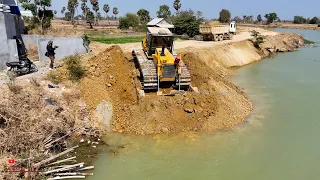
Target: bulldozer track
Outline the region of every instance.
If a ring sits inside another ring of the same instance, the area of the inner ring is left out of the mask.
[[[158,79],[156,66],[153,61],[148,59],[142,49],[135,49],[132,51],[132,55],[136,58],[137,65],[142,77],[141,77],[140,81],[142,86],[144,90],[157,90],[158,88]],[[177,79],[176,77],[176,85],[178,88],[179,84],[181,89],[185,89],[189,88],[191,80],[190,74],[185,64],[182,61],[181,65],[182,71],[180,77],[180,82],[178,77]]]
[[[158,89],[158,80],[156,66],[155,66],[153,61],[148,59],[142,49],[134,49],[132,53],[136,58],[138,65],[139,70],[142,76],[141,79],[141,83],[144,90],[154,90]]]

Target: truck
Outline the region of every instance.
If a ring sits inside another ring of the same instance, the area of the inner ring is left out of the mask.
[[[204,41],[209,40],[218,41],[222,41],[226,39],[230,39],[230,41],[233,37],[233,35],[236,35],[236,22],[234,21],[226,25],[225,25],[201,24],[200,26],[199,31],[202,36]]]

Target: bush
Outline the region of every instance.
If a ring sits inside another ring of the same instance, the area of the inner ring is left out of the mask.
[[[194,14],[195,13],[191,10],[187,11],[181,11],[177,16],[173,18],[173,23],[175,27],[175,32],[180,35],[182,34],[186,34],[191,37],[195,36],[195,35],[199,34],[199,27],[203,19],[201,18],[198,19]]]
[[[132,28],[137,29],[139,26],[139,17],[135,14],[131,13],[127,13],[125,16],[120,18],[119,21],[119,25],[120,29],[129,29],[129,27],[134,27]]]
[[[78,81],[83,77],[85,73],[85,69],[82,64],[79,55],[73,55],[75,56],[70,56],[65,59],[64,63],[66,66],[67,71],[68,69],[68,79],[72,81]]]
[[[309,24],[318,24],[319,20],[319,18],[317,17],[313,17],[309,22]]]
[[[260,49],[260,46],[263,42],[264,44],[264,39],[260,32],[254,30],[252,31],[251,32],[251,37],[252,35],[255,39],[253,42],[254,46],[259,49]]]
[[[16,94],[20,93],[20,92],[22,88],[22,87],[16,84],[16,75],[14,73],[10,72],[7,73],[8,81],[6,83],[7,86],[10,91]]]
[[[307,22],[307,20],[302,16],[294,16],[294,20],[293,23],[296,24],[303,24]]]
[[[55,71],[50,71],[45,77],[45,79],[55,84],[60,84],[58,83],[62,82],[62,77]]]

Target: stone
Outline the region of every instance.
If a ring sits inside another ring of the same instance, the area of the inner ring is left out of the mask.
[[[111,103],[106,101],[104,101],[98,105],[96,109],[96,111],[100,120],[102,120],[105,127],[108,132],[110,132],[112,131],[111,126],[111,122],[113,115],[113,107]]]
[[[107,86],[110,87],[113,85],[109,83],[108,82]]]
[[[194,111],[194,110],[190,104],[186,104],[184,107],[184,111],[188,113],[193,113]]]

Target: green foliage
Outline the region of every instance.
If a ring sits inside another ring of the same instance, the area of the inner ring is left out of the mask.
[[[106,44],[119,44],[130,43],[141,42],[144,37],[145,39],[145,36],[133,36],[135,37],[129,36],[131,37],[114,38],[94,38],[90,39],[93,41],[100,42]]]
[[[66,12],[65,15],[65,20],[70,21],[72,20],[72,16],[71,12]]]
[[[175,32],[180,35],[183,34],[188,34],[188,36],[192,37],[195,35],[199,34],[199,27],[202,21],[203,21],[202,17],[197,18],[193,11],[190,9],[187,11],[181,11],[177,16],[173,18],[173,23],[175,26]]]
[[[173,5],[174,9],[177,11],[177,14],[182,5],[181,4],[180,0],[175,0]]]
[[[77,0],[68,0],[68,3],[67,8],[70,13],[71,17],[72,24],[74,21],[74,15],[75,11],[78,6],[79,5]]]
[[[171,14],[171,12],[169,6],[165,5],[161,5],[159,8],[159,11],[157,11],[157,17],[160,18],[165,18],[165,19],[169,17]]]
[[[313,17],[309,22],[309,24],[318,24],[319,20],[319,18],[317,17]]]
[[[149,11],[148,11],[144,9],[140,9],[137,13],[138,17],[139,15],[140,22],[141,24],[145,24],[149,22],[151,19]]]
[[[116,17],[117,15],[119,12],[119,11],[117,7],[114,7],[113,9],[113,13]]]
[[[260,13],[257,17],[257,21],[260,22],[262,21],[262,17]]]
[[[251,36],[255,37],[254,38],[254,39],[253,43],[256,48],[260,49],[260,46],[263,42],[264,44],[264,39],[260,32],[254,30],[252,31],[251,32]]]
[[[302,16],[294,16],[294,20],[293,23],[296,24],[303,24],[307,22],[306,18],[305,18]]]
[[[77,81],[79,81],[85,74],[85,69],[81,62],[80,56],[78,55],[73,55],[75,56],[71,56],[67,57],[64,61],[65,66],[66,64],[66,68],[68,71],[68,79],[74,82]]]
[[[131,13],[127,13],[124,17],[121,17],[119,21],[119,25],[120,29],[129,29],[129,27],[132,27],[136,29],[139,25],[139,17],[135,14]]]
[[[308,45],[312,45],[316,43],[313,41],[309,41],[311,40],[304,39],[304,44]]]
[[[267,19],[267,23],[269,23],[269,24],[274,22],[275,20],[279,19],[276,13],[274,12],[272,13],[266,14],[265,17]]]
[[[107,15],[110,10],[110,8],[108,4],[104,4],[103,9],[103,10],[106,14],[106,17]]]
[[[41,30],[43,34],[43,31],[51,26],[51,20],[53,17],[53,13],[51,10],[46,10],[50,7],[51,7],[51,0],[19,0],[19,3],[21,3],[21,7],[27,10],[30,10],[34,16],[32,24],[28,28],[32,27],[35,28],[39,26],[41,27]],[[49,11],[52,13],[50,15]]]
[[[88,9],[87,10],[86,19],[87,23],[91,24],[90,25],[91,30],[93,27],[92,28],[92,24],[94,21],[94,16],[93,12]]]
[[[222,23],[226,23],[230,21],[231,15],[230,11],[225,9],[222,9],[219,14],[220,14],[219,21]]]
[[[62,82],[62,77],[55,71],[50,71],[45,77],[45,79],[55,84],[60,84],[58,83]]]

